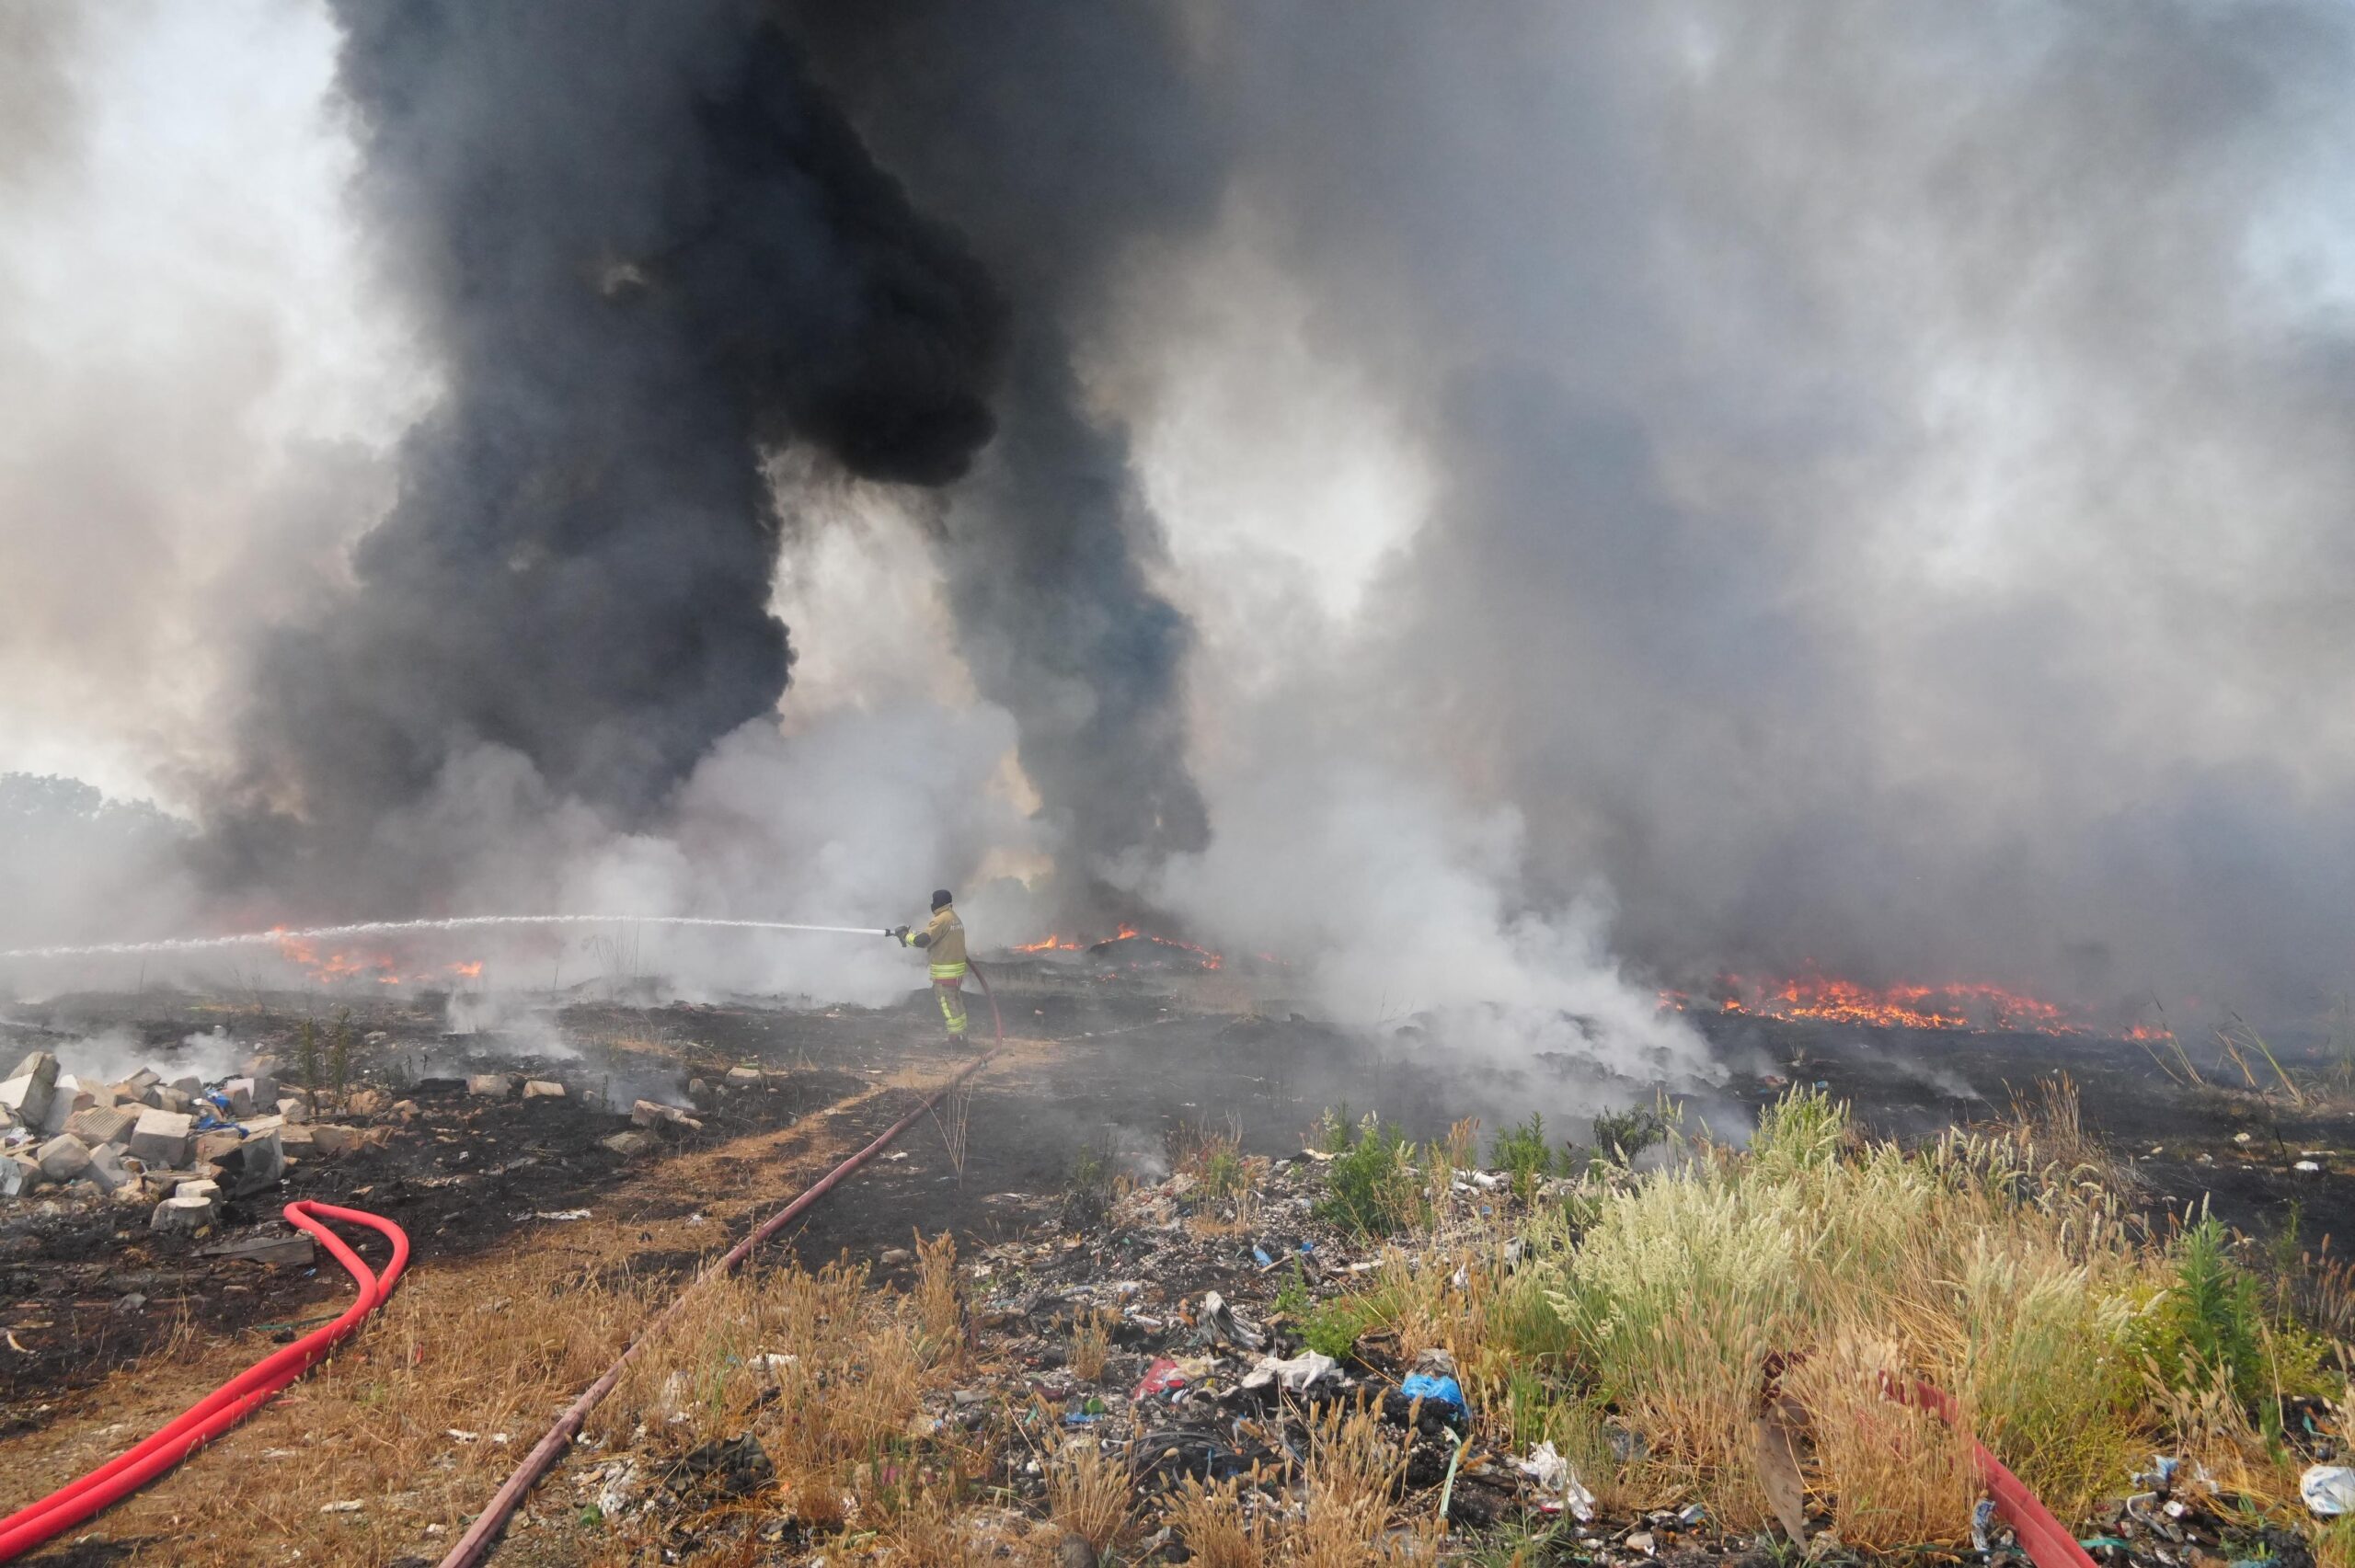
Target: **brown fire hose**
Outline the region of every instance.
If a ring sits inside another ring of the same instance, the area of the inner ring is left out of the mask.
[[[582,1428],[590,1413],[613,1391],[627,1368],[663,1327],[704,1286],[733,1271],[757,1246],[807,1211],[844,1179],[859,1169],[956,1088],[995,1058],[1005,1045],[1002,1015],[978,963],[970,967],[991,1004],[997,1045],[948,1079],[869,1143],[841,1162],[705,1269],[634,1339],[619,1358],[570,1405],[524,1457],[441,1562],[438,1568],[469,1568],[482,1561],[527,1492],[549,1471]]]

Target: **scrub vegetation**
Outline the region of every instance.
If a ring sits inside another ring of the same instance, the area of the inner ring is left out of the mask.
[[[1401,1239],[1383,1266],[1345,1294],[1304,1307],[1297,1327],[1310,1347],[1345,1359],[1372,1334],[1392,1339],[1402,1361],[1436,1348],[1452,1355],[1484,1437],[1512,1453],[1551,1440],[1607,1508],[1701,1505],[1718,1528],[1737,1532],[1830,1523],[1846,1546],[1875,1551],[1967,1541],[1979,1483],[1970,1442],[1982,1441],[2065,1521],[2085,1516],[2160,1451],[2246,1504],[2292,1516],[2304,1454],[2284,1437],[2281,1411],[2306,1397],[2346,1403],[2347,1382],[2331,1342],[2303,1321],[2295,1233],[2268,1253],[2200,1213],[2154,1224],[2134,1209],[2126,1177],[2080,1128],[2073,1086],[2048,1083],[2003,1122],[1913,1148],[1862,1137],[1843,1104],[1802,1089],[1770,1106],[1745,1149],[1648,1113],[1641,1127],[1616,1127],[1575,1177],[1534,1119],[1497,1136],[1490,1152],[1521,1203],[1505,1218],[1485,1191],[1438,1199],[1407,1181],[1418,1157],[1396,1132],[1367,1120],[1328,1162],[1330,1215]],[[1924,1406],[1921,1383],[1950,1397],[1951,1423]],[[1664,1141],[1667,1154],[1633,1170],[1628,1148]]]

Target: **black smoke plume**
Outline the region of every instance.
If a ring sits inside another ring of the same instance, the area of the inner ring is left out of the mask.
[[[360,195],[388,269],[437,350],[444,389],[404,442],[399,501],[356,552],[353,590],[267,644],[246,718],[241,798],[224,842],[342,865],[383,820],[428,794],[454,758],[488,745],[521,754],[553,790],[623,823],[642,822],[721,735],[774,707],[789,677],[788,635],[766,608],[780,527],[764,455],[808,442],[856,476],[929,486],[956,480],[988,438],[1007,320],[998,292],[949,229],[919,214],[803,70],[792,44],[755,9],[731,1],[431,4],[339,4],[346,38],[339,78],[366,160]]]
[[[1208,225],[1231,172],[1234,150],[1187,56],[1176,11],[1141,0],[1073,6],[1055,0],[881,0],[864,6],[795,5],[787,11],[819,73],[924,203],[954,222],[1017,301],[1012,369],[1001,403],[1003,433],[952,497],[938,537],[961,649],[982,694],[1016,715],[1024,771],[1040,791],[1061,851],[1062,900],[1081,920],[1132,911],[1137,877],[1168,854],[1204,847],[1207,818],[1188,765],[1183,675],[1194,632],[1153,580],[1166,555],[1161,524],[1143,494],[1118,416],[1094,408],[1074,362],[1074,346],[1102,337],[1117,314],[1118,269],[1143,249],[1182,240]]]

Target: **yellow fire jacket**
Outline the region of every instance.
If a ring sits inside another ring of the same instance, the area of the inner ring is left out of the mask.
[[[933,976],[938,977],[961,976],[967,969],[967,953],[964,929],[953,905],[947,905],[935,912],[924,929],[913,932],[904,940],[908,945],[927,950]]]

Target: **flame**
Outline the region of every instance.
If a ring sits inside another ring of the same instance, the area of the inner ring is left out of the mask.
[[[1939,1031],[2033,1032],[2060,1036],[2097,1032],[2061,1006],[1987,982],[1961,981],[1938,984],[1898,983],[1878,988],[1811,972],[1774,980],[1724,974],[1713,988],[1717,1011],[1726,1013],[1798,1021],[1853,1024]],[[1662,989],[1658,994],[1662,1011],[1689,1012],[1694,1002],[1688,992]]]
[[[485,966],[482,960],[453,962],[438,972],[405,973],[401,960],[391,953],[330,952],[322,957],[315,942],[284,934],[284,926],[272,928],[281,957],[306,971],[306,978],[318,985],[365,980],[384,986],[435,984],[451,976],[463,980],[479,979]]]
[[[1067,938],[1053,933],[1040,942],[1011,947],[1012,952],[1025,954],[1053,952],[1101,952],[1120,943],[1138,941],[1192,953],[1200,959],[1200,967],[1208,972],[1223,967],[1223,956],[1210,949],[1185,941],[1143,932],[1132,922],[1122,921],[1113,935],[1100,939]]]

